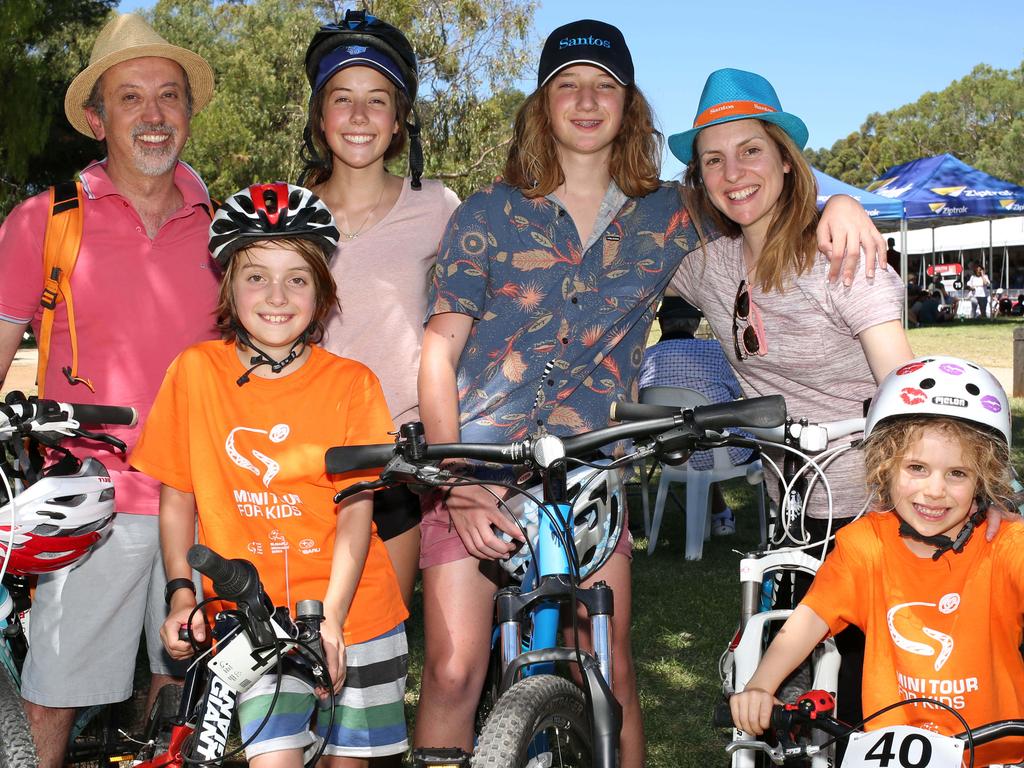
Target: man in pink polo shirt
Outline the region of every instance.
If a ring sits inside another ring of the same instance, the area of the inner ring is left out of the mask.
[[[89,64],[70,85],[65,101],[66,116],[76,129],[105,143],[107,157],[80,172],[85,195],[82,245],[71,279],[79,354],[78,376],[90,384],[72,383],[61,371],[71,363],[71,343],[64,303],[57,307],[46,374],[46,397],[59,400],[134,406],[145,419],[170,361],[189,344],[216,336],[212,321],[218,286],[207,252],[210,200],[200,176],[178,159],[189,133],[191,115],[209,103],[213,88],[213,71],[199,55],[167,43],[138,16],[124,13],[111,21],[98,36]],[[157,633],[165,615],[165,580],[160,562],[157,521],[159,484],[131,469],[121,457],[87,442],[69,440],[78,456],[98,455],[114,479],[118,514],[111,535],[78,566],[39,578],[30,625],[30,649],[23,673],[23,696],[42,766],[60,767],[77,707],[121,701],[131,696],[135,654],[145,623],[155,691],[171,671]],[[0,383],[6,375],[26,325],[39,331],[43,243],[49,208],[48,192],[19,204],[0,228]],[[142,424],[133,428],[110,428],[132,449]]]

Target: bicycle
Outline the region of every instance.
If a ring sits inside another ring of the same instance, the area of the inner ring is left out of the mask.
[[[26,397],[19,392],[11,392],[0,407],[0,603],[0,668],[0,766],[35,765],[35,748],[20,699],[20,671],[27,652],[27,640],[22,618],[30,606],[28,575],[65,568],[86,555],[105,533],[114,516],[113,486],[104,466],[92,457],[82,461],[58,444],[61,438],[75,436],[103,442],[122,452],[124,443],[108,435],[83,429],[82,423],[133,425],[138,417],[133,408],[65,403]],[[132,752],[126,740],[120,738],[116,726],[108,719],[96,744],[69,751],[68,761],[106,760]],[[63,458],[44,470],[38,446],[46,446]]]
[[[335,447],[326,452],[327,469],[331,474],[383,466],[379,480],[357,484],[342,492],[341,497],[398,483],[436,487],[478,482],[437,466],[444,459],[466,459],[529,466],[541,474],[544,499],[530,498],[538,513],[536,532],[523,531],[536,583],[502,589],[496,597],[496,619],[501,657],[497,699],[481,731],[472,759],[472,766],[534,766],[567,765],[615,767],[622,710],[611,691],[612,657],[610,624],[613,611],[611,589],[601,581],[587,590],[580,586],[580,556],[575,550],[574,515],[567,493],[567,462],[596,467],[607,471],[651,455],[681,464],[705,437],[705,431],[731,426],[775,426],[785,418],[783,399],[775,396],[656,415],[632,412],[628,404],[618,404],[611,418],[624,423],[561,439],[545,433],[510,444],[426,444],[421,423],[403,424],[394,444]],[[607,444],[630,437],[641,442],[632,455],[596,465],[580,458]],[[573,621],[573,644],[564,648],[556,644],[558,605],[568,605]],[[591,623],[594,653],[580,649],[576,616],[581,603]],[[575,665],[580,681],[558,675],[554,664]],[[516,493],[525,493],[520,487],[505,485]]]
[[[297,603],[294,621],[285,607],[274,607],[265,593],[255,566],[243,559],[227,560],[199,543],[188,550],[188,564],[211,579],[216,594],[196,605],[195,612],[217,599],[234,603],[237,609],[220,611],[214,632],[215,644],[201,647],[190,635],[191,621],[181,629],[183,639],[189,639],[198,655],[188,669],[176,715],[166,723],[158,723],[132,765],[141,768],[182,768],[187,765],[214,765],[242,754],[247,742],[228,750],[229,733],[239,694],[251,688],[263,675],[276,672],[279,692],[282,670],[299,675],[314,688],[332,689],[320,640],[320,626],[324,618],[322,602],[308,599]],[[307,768],[313,768],[327,744],[320,738],[305,754]],[[273,702],[256,732],[263,728],[271,715]],[[333,726],[334,711],[332,706],[327,730]]]
[[[774,765],[797,764],[802,759],[819,757],[838,740],[848,739],[848,745],[842,764],[843,768],[885,768],[892,764],[905,768],[960,768],[966,751],[969,768],[974,768],[974,748],[1005,738],[1024,736],[1024,720],[1001,720],[972,728],[957,714],[965,730],[951,736],[907,725],[888,726],[869,731],[860,730],[864,724],[896,707],[923,703],[955,710],[928,699],[915,698],[897,702],[870,715],[857,725],[851,726],[834,718],[835,698],[826,690],[812,690],[802,695],[793,703],[773,706],[768,736],[761,738],[735,738],[725,748],[728,753],[752,752],[764,755]],[[737,733],[728,704],[720,704],[713,713],[713,726],[721,728],[732,728]],[[819,735],[817,739],[797,738],[808,732]]]

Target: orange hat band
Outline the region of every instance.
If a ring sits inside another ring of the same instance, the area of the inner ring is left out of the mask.
[[[736,115],[751,115],[761,112],[777,112],[777,109],[765,104],[753,101],[741,100],[720,103],[710,107],[696,117],[693,127],[698,128],[725,117],[730,117]]]

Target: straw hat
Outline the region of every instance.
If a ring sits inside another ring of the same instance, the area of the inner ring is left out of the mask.
[[[757,74],[735,69],[723,69],[713,72],[707,79],[700,101],[692,129],[669,137],[668,144],[672,153],[686,165],[692,160],[694,140],[699,132],[707,127],[726,122],[753,118],[776,124],[786,132],[800,150],[804,148],[808,138],[808,130],[801,119],[783,111],[776,92],[768,80]]]
[[[92,138],[93,134],[86,119],[83,105],[89,97],[96,81],[109,68],[124,61],[145,57],[158,57],[170,59],[180,65],[188,77],[193,99],[193,113],[197,113],[209,103],[213,93],[214,77],[212,68],[202,57],[186,49],[167,43],[140,15],[128,13],[116,16],[102,29],[92,49],[89,65],[71,81],[65,97],[65,113],[72,126],[81,133]]]

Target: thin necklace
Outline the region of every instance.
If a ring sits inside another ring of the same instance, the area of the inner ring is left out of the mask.
[[[356,239],[364,230],[370,218],[377,209],[381,203],[386,186],[386,180],[382,187],[381,192],[377,202],[374,207],[370,209],[359,228],[355,231],[351,233],[345,231],[338,226],[339,233],[349,241]]]

